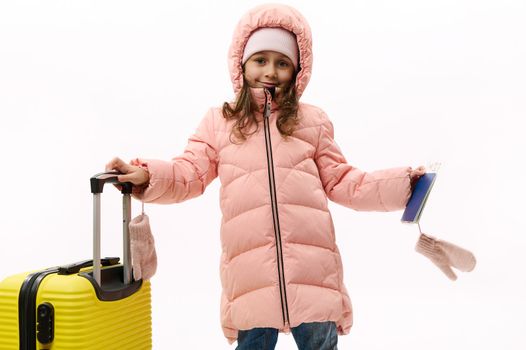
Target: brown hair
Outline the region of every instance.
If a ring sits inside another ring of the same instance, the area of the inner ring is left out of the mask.
[[[250,92],[250,87],[245,79],[242,88],[238,94],[235,103],[224,102],[222,109],[223,117],[228,120],[235,119],[230,135],[231,142],[236,143],[232,140],[232,136],[243,143],[246,139],[251,135],[258,131],[258,124],[254,113],[258,111],[258,105],[254,102]],[[295,76],[278,96],[276,100],[279,110],[279,115],[277,121],[277,127],[280,133],[284,137],[291,136],[295,128],[299,121],[298,113],[298,101],[295,84]],[[248,132],[255,123],[256,128],[253,132]]]

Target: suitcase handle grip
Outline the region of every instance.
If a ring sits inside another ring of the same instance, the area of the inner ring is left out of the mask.
[[[93,194],[99,194],[103,192],[104,185],[107,183],[111,183],[119,185],[122,187],[121,194],[131,194],[132,192],[133,184],[129,182],[118,182],[118,175],[121,175],[122,173],[114,171],[107,172],[99,173],[90,178],[91,192]]]
[[[86,260],[67,265],[58,267],[58,275],[69,275],[79,273],[80,269],[93,266],[93,260]],[[115,265],[119,263],[120,259],[119,257],[109,257],[101,259],[101,266],[110,266]]]

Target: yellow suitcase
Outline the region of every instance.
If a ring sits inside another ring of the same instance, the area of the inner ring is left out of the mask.
[[[0,282],[0,350],[7,350],[148,350],[152,348],[151,305],[150,281],[133,281],[132,276],[128,225],[130,221],[131,212],[130,203],[131,184],[122,184],[123,202],[123,232],[124,242],[123,263],[119,265],[119,258],[100,258],[100,198],[105,182],[117,182],[115,173],[102,173],[91,178],[91,186],[94,197],[94,236],[93,259],[72,264],[11,276]]]

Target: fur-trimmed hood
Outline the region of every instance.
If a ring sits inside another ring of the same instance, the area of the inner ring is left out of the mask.
[[[243,86],[243,78],[242,59],[245,46],[251,34],[256,30],[263,27],[281,27],[295,34],[297,40],[299,51],[299,65],[300,69],[296,78],[297,97],[301,96],[307,85],[311,77],[313,59],[312,52],[312,37],[309,25],[303,15],[293,8],[289,6],[281,4],[266,4],[254,8],[242,17],[237,26],[234,32],[232,41],[228,55],[228,61],[231,78],[236,95]]]

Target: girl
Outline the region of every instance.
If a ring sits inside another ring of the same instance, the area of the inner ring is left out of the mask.
[[[333,125],[321,108],[298,102],[310,79],[312,64],[311,31],[304,17],[294,8],[275,4],[259,6],[247,13],[238,24],[229,53],[229,67],[236,97],[234,102],[210,109],[189,141],[183,154],[169,161],[137,159],[127,164],[117,157],[107,164],[106,169],[122,171],[119,181],[129,181],[137,186],[137,197],[144,202],[176,203],[201,195],[209,183],[218,176],[221,182],[220,201],[223,216],[221,227],[222,254],[220,271],[222,284],[221,321],[224,334],[230,343],[238,340],[238,349],[274,349],[279,332],[292,332],[299,349],[337,350],[337,336],[347,334],[352,326],[351,302],[343,282],[343,272],[327,198],[356,210],[392,211],[404,208],[411,193],[411,184],[425,172],[422,166],[415,170],[405,167],[369,172],[364,172],[348,164],[333,137]]]

